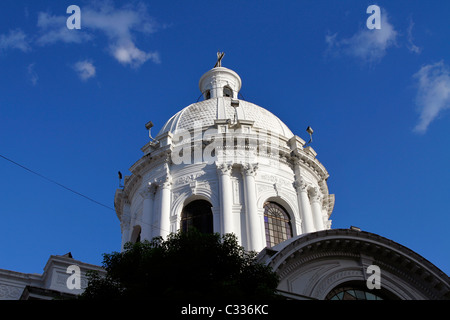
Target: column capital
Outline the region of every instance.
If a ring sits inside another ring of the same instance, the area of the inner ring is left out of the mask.
[[[309,185],[304,179],[300,178],[299,180],[294,181],[293,185],[296,190],[302,192],[307,192],[309,187]]]
[[[231,164],[221,163],[216,162],[216,164],[217,170],[220,175],[231,175],[232,167],[232,165]]]
[[[323,195],[322,193],[318,187],[315,187],[310,189],[310,198],[312,203],[314,202],[321,203],[323,199]]]
[[[149,182],[148,184],[141,189],[139,190],[139,194],[145,199],[147,199],[154,195],[156,187],[157,187],[156,183],[152,182]]]
[[[170,176],[168,175],[162,177],[154,179],[154,181],[155,182],[151,183],[160,188],[170,188],[172,184],[172,180]]]
[[[171,179],[166,179],[162,182],[161,187],[161,188],[166,189],[172,188],[171,187],[172,183]]]
[[[242,165],[241,172],[246,176],[255,176],[258,168],[258,164],[255,164],[247,163]]]

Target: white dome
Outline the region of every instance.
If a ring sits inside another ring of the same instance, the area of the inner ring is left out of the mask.
[[[216,120],[223,120],[230,119],[234,121],[236,112],[236,120],[241,120],[254,121],[253,127],[269,131],[289,139],[294,136],[290,129],[276,116],[269,111],[257,105],[243,100],[239,100],[239,105],[234,112],[236,107],[231,106],[231,102],[232,98],[228,97],[219,97],[205,100],[188,106],[177,113],[167,121],[158,134],[159,135],[166,132],[176,133],[177,131],[193,129],[196,122],[201,122],[202,127],[208,127],[213,126]]]
[[[122,245],[135,239],[150,240],[154,237],[167,237],[170,233],[187,228],[185,208],[192,203],[205,211],[205,232],[232,233],[238,236],[240,244],[247,250],[261,251],[264,247],[273,245],[299,235],[329,228],[331,223],[329,219],[334,203],[334,196],[329,195],[326,180],[328,173],[316,158],[315,152],[310,148],[304,148],[304,141],[298,137],[276,116],[268,110],[250,102],[237,99],[242,83],[238,73],[220,66],[219,59],[215,67],[204,74],[199,81],[199,87],[205,100],[188,105],[169,119],[154,138],[149,134],[151,140],[141,149],[145,155],[129,169],[133,174],[124,180],[124,189],[116,193],[115,203],[122,230]],[[290,223],[280,225],[268,221],[266,225],[263,215],[267,207],[273,211],[273,217],[281,215]],[[151,128],[152,122],[145,126]]]
[[[199,79],[199,88],[206,100],[189,105],[180,111],[167,121],[158,134],[158,136],[166,132],[176,133],[179,131],[190,130],[200,123],[202,128],[208,128],[214,126],[216,120],[229,120],[233,123],[236,121],[252,121],[254,128],[260,129],[289,139],[294,136],[287,126],[277,117],[266,109],[249,102],[242,100],[238,100],[238,94],[242,84],[241,78],[235,71],[221,66],[217,66],[207,72]]]

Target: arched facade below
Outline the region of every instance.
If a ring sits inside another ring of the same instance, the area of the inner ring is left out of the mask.
[[[388,239],[372,233],[347,229],[333,229],[306,234],[295,237],[272,248],[266,248],[258,256],[259,261],[271,266],[278,274],[281,280],[278,289],[282,292],[295,297],[324,300],[334,298],[351,298],[352,294],[361,298],[363,293],[369,293],[368,297],[374,299],[374,295],[382,299],[419,300],[429,300],[450,299],[450,281],[449,277],[426,259],[409,249]],[[379,287],[373,286],[373,279],[379,280]],[[379,271],[375,278],[373,271],[375,265]],[[346,295],[345,290],[350,291]]]

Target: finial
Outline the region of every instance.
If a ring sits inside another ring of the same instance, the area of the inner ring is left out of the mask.
[[[221,62],[225,54],[224,52],[217,52],[217,61],[214,67],[214,68],[219,67],[221,67]]]

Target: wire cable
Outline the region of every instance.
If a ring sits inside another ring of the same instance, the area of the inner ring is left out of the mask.
[[[97,204],[113,211],[116,211],[112,207],[108,206],[85,195],[70,188],[65,186],[60,183],[49,178],[22,165],[0,154],[0,157],[14,164],[15,165],[20,167],[44,179],[59,186],[88,200]]]
[[[63,185],[62,184],[47,177],[35,171],[28,168],[23,165],[0,154],[0,157],[12,163],[17,166],[30,172],[31,173],[36,175],[42,178],[63,188],[82,197],[108,209],[115,211],[113,208],[97,201],[83,194]],[[152,223],[151,227],[157,229],[170,233],[172,233],[168,230],[166,230],[157,226],[153,224]]]

